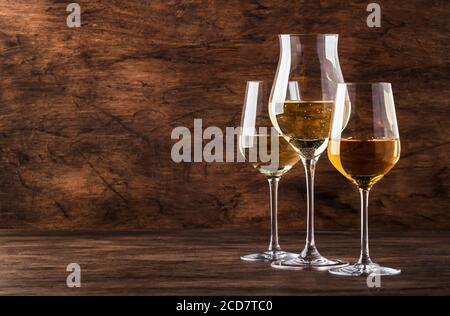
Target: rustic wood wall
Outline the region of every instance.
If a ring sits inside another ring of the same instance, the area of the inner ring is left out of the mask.
[[[449,1],[378,1],[382,8],[382,28],[372,30],[366,26],[366,6],[370,1],[227,1],[200,0],[178,1],[156,0],[77,0],[82,9],[82,28],[66,27],[66,5],[73,1],[41,0],[0,0],[0,228],[56,228],[60,229],[119,228],[266,227],[268,195],[265,179],[247,164],[208,163],[176,164],[170,160],[171,132],[175,126],[193,127],[193,118],[202,118],[205,126],[238,126],[246,79],[273,79],[279,52],[277,33],[340,33],[339,54],[346,81],[389,81],[393,83],[402,140],[402,158],[388,176],[374,188],[371,198],[371,227],[375,229],[450,229],[450,215],[448,194],[449,132]],[[333,169],[325,156],[319,162],[316,181],[317,224],[319,229],[358,229],[359,198],[353,187]],[[302,165],[297,165],[282,181],[280,187],[280,227],[304,228],[305,220],[305,186]]]

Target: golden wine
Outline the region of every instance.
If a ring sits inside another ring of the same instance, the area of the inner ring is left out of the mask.
[[[326,149],[328,142],[328,137],[334,101],[299,101],[285,101],[284,106],[283,113],[276,116],[276,120],[282,133],[304,158],[313,158],[319,155]]]
[[[400,139],[370,139],[364,140],[348,138],[350,139],[331,140],[328,149],[328,155],[329,159],[335,168],[348,179],[360,188],[367,189],[380,180],[383,176],[389,172],[398,161],[400,157]]]
[[[255,168],[261,173],[269,177],[279,177],[291,169],[299,160],[299,155],[285,139],[280,135],[275,135],[278,141],[278,148],[272,148],[271,135],[262,135],[261,134],[253,136],[253,147],[247,148],[240,148],[247,161],[252,162],[254,168]],[[263,152],[274,159],[267,161],[262,161],[268,159],[262,159]]]

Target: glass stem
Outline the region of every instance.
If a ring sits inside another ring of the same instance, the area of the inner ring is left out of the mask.
[[[315,168],[318,158],[319,157],[312,159],[302,159],[303,164],[305,169],[306,176],[307,196],[307,227],[306,244],[304,249],[301,255],[303,257],[309,257],[314,256],[318,254],[315,244],[314,233],[314,180]]]
[[[361,250],[360,257],[357,264],[361,264],[365,265],[373,263],[372,262],[369,255],[368,227],[368,208],[369,188],[360,188],[361,208]]]
[[[278,204],[278,185],[280,178],[278,177],[270,177],[268,179],[270,191],[270,205],[271,227],[271,234],[269,247],[268,251],[277,251],[281,250],[279,243],[278,236],[278,224],[277,220]]]

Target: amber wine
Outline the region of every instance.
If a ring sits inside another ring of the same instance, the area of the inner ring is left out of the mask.
[[[381,179],[384,175],[388,173],[398,161],[400,156],[400,143],[399,139],[373,139],[363,140],[362,139],[349,139],[331,140],[328,149],[328,153],[329,159],[335,168],[349,180],[361,188],[369,188]]]
[[[278,142],[278,148],[272,148],[271,135],[260,134],[253,137],[253,147],[249,148],[240,148],[247,161],[253,162],[253,167],[263,174],[269,177],[279,177],[291,169],[299,160],[299,155],[285,139],[280,135],[276,135]],[[268,156],[277,155],[277,158],[265,162],[261,160],[268,160],[266,159],[261,159],[263,151]],[[253,156],[251,153],[253,150]]]
[[[303,158],[313,158],[319,155],[326,149],[328,142],[328,137],[334,101],[300,101],[285,101],[282,113],[276,116],[276,120],[281,131],[289,140],[289,141],[298,151]]]

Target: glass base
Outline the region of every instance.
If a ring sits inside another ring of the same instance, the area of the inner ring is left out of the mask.
[[[321,270],[327,270],[334,267],[346,266],[349,263],[340,260],[334,259],[329,259],[322,256],[318,251],[315,245],[306,245],[301,254],[297,255],[293,258],[289,258],[282,260],[277,261],[272,263],[271,265],[273,268],[289,270],[304,270],[308,269]]]
[[[327,270],[331,268],[339,267],[348,265],[348,263],[340,260],[334,259],[328,259],[321,256],[317,258],[313,259],[303,258],[299,255],[294,258],[286,260],[282,260],[276,261],[271,264],[272,267],[277,269],[292,270],[306,270],[310,269],[315,270]]]
[[[292,253],[286,252],[281,250],[277,250],[275,251],[267,251],[262,253],[248,254],[250,255],[241,256],[240,259],[244,261],[253,262],[270,262],[285,259],[293,258],[299,255]]]
[[[329,271],[331,274],[345,276],[360,276],[377,275],[381,276],[392,275],[397,275],[401,273],[401,270],[387,267],[383,267],[373,263],[365,264],[360,263],[356,263],[356,264],[343,267],[330,269]]]

